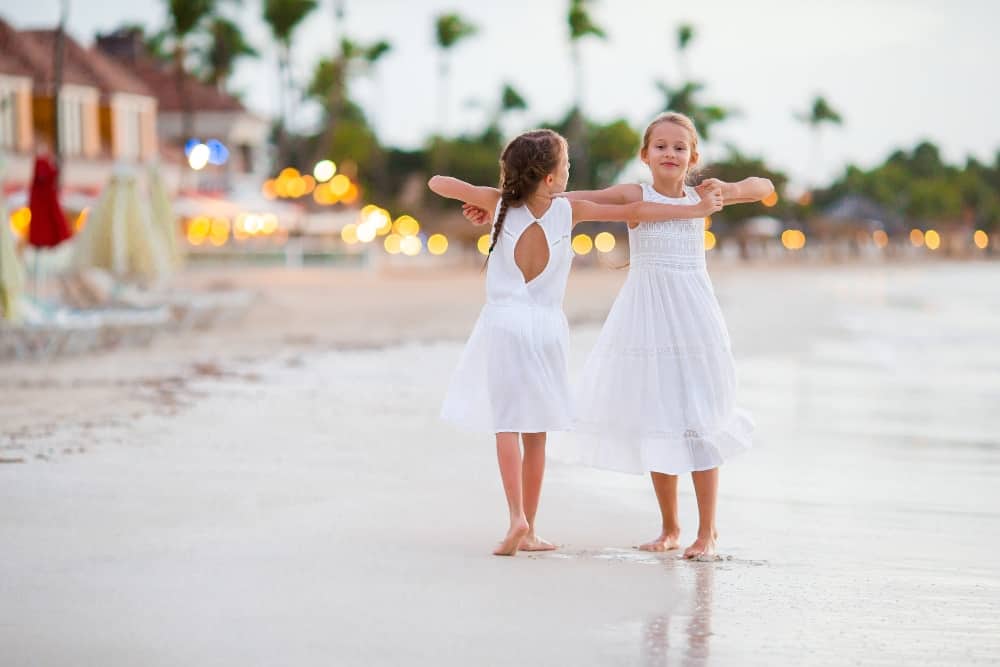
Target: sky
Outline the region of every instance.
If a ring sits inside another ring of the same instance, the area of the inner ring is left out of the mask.
[[[586,39],[582,50],[585,112],[603,122],[624,117],[640,132],[663,105],[655,80],[680,81],[680,66],[675,48],[677,25],[691,23],[697,31],[685,61],[690,76],[706,84],[702,99],[738,109],[738,116],[716,128],[705,152],[709,160],[731,142],[748,154],[761,156],[799,183],[829,179],[850,163],[871,168],[897,148],[911,148],[922,139],[937,142],[947,160],[962,163],[969,154],[990,162],[1000,150],[1000,87],[998,83],[1000,3],[993,0],[715,0],[711,2],[669,2],[665,0],[594,0],[591,15],[607,31],[607,40]],[[357,77],[351,91],[373,121],[384,143],[414,149],[436,130],[450,135],[482,129],[505,81],[510,83],[527,99],[530,109],[509,119],[504,129],[512,133],[563,117],[573,101],[573,80],[565,17],[568,0],[345,0],[344,33],[361,42],[387,39],[394,47],[371,73]],[[277,54],[261,16],[260,0],[243,0],[241,9],[229,9],[263,57],[240,64],[231,83],[252,110],[269,115],[277,111]],[[128,22],[141,22],[154,31],[165,24],[165,0],[70,0],[69,32],[88,45],[95,34]],[[332,52],[339,38],[333,14],[334,0],[319,0],[320,8],[295,32],[292,53],[295,77],[304,84],[318,59]],[[444,113],[437,76],[439,57],[434,40],[434,16],[453,10],[478,26],[478,34],[453,49],[449,90]],[[53,26],[58,19],[59,0],[0,0],[0,16],[18,28]],[[823,130],[815,159],[811,134],[793,115],[805,111],[816,94],[823,94],[844,118],[843,126]],[[318,122],[318,109],[305,103],[293,111],[292,122],[303,128]]]

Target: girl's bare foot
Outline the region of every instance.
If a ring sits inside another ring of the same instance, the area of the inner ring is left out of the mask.
[[[512,523],[506,536],[493,552],[494,555],[503,556],[511,556],[515,555],[522,540],[527,534],[529,530],[529,526],[525,518],[520,518]]]
[[[717,555],[716,545],[717,537],[717,533],[713,533],[712,535],[708,536],[699,535],[693,544],[685,550],[683,556],[686,559],[693,559],[712,558]]]
[[[642,544],[638,548],[639,550],[657,552],[662,552],[674,550],[680,548],[679,537],[679,530],[677,531],[663,532],[659,537],[652,541]]]
[[[534,534],[529,532],[522,539],[519,546],[519,550],[531,552],[532,551],[548,551],[557,549],[556,545],[553,544]]]

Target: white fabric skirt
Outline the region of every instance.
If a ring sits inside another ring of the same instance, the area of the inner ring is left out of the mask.
[[[504,305],[486,304],[480,314],[454,373],[443,404],[441,417],[468,430],[488,433],[509,432],[535,433],[569,429],[572,421],[567,365],[568,325],[561,308],[518,304]]]
[[[677,271],[662,268],[633,266],[614,304],[584,368],[576,391],[574,436],[559,440],[554,455],[595,467],[631,473],[659,472],[677,474],[717,467],[728,458],[751,447],[753,424],[749,414],[735,407],[737,383],[728,333],[708,275],[704,270]]]

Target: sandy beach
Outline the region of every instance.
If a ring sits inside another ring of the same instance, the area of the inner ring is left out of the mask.
[[[220,329],[158,338],[151,346],[44,363],[0,365],[0,639],[3,666],[70,665],[985,665],[1000,662],[1000,306],[1000,264],[931,262],[920,264],[717,266],[711,270],[734,344],[743,403],[757,419],[755,448],[723,468],[719,512],[721,561],[695,563],[632,549],[658,532],[658,516],[648,479],[550,463],[538,522],[542,535],[560,545],[558,552],[504,559],[489,554],[507,524],[491,436],[467,436],[437,419],[440,398],[482,301],[482,277],[476,270],[190,269],[180,280],[191,288],[234,285],[258,291],[256,304],[243,322]],[[572,326],[571,371],[578,372],[625,273],[589,267],[572,273],[565,307]],[[689,479],[680,483],[684,543],[694,538],[696,511]]]

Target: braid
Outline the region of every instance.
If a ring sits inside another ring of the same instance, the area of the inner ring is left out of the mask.
[[[487,255],[489,256],[493,251],[496,245],[502,229],[503,224],[509,205],[509,200],[502,196],[497,219],[495,222],[493,232],[491,243]]]

